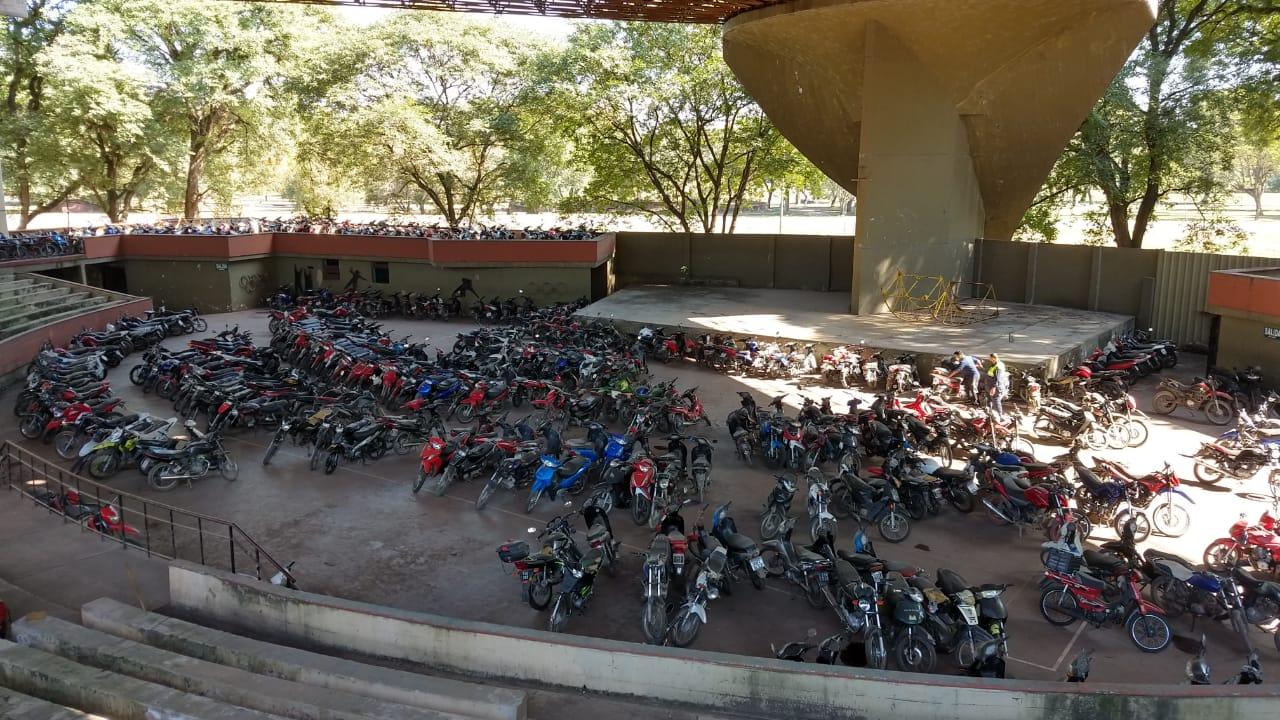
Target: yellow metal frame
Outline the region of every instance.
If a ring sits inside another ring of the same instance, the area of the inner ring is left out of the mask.
[[[967,325],[985,321],[998,317],[999,313],[994,287],[988,283],[949,280],[942,276],[930,276],[905,273],[898,271],[894,281],[881,291],[885,302],[892,314],[902,320],[921,323],[928,322],[952,326]],[[962,289],[968,297],[961,297]]]

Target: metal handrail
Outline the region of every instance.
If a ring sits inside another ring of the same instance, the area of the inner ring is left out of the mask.
[[[245,567],[236,557],[243,554],[252,559],[253,576],[262,581],[264,562],[271,576],[279,571],[291,584],[294,578],[288,568],[276,559],[235,523],[206,514],[158,502],[118,490],[71,472],[9,441],[0,444],[0,480],[6,489],[14,491],[67,522],[75,522],[82,530],[94,533],[101,539],[117,542],[125,549],[132,548],[166,560],[182,559],[213,567],[221,567],[236,573]],[[111,505],[118,513],[118,525],[110,527],[101,522],[100,508]],[[73,509],[60,501],[71,489],[82,499]],[[141,528],[130,524],[141,519]]]

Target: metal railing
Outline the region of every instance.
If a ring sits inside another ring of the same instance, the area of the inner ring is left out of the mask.
[[[122,548],[144,552],[147,556],[170,560],[184,560],[262,579],[281,572],[292,582],[291,573],[236,524],[222,519],[129,494],[75,474],[22,448],[11,441],[5,441],[0,447],[0,484],[67,523],[94,534],[103,541],[118,542]]]

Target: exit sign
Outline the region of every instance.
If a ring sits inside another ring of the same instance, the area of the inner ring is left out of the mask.
[[[1280,340],[1280,328],[1272,327],[1264,327],[1264,337],[1271,339]]]

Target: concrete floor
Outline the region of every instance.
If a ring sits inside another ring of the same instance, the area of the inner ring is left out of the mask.
[[[1027,366],[1047,365],[1054,373],[1082,351],[1088,353],[1113,333],[1129,326],[1133,320],[1127,316],[1046,306],[999,302],[1000,315],[987,321],[961,326],[905,322],[890,314],[860,316],[847,314],[848,293],[789,290],[646,285],[628,287],[586,307],[579,315],[612,320],[631,325],[683,329],[691,333],[731,333],[740,337],[753,335],[762,340],[775,338],[823,345],[856,344],[882,349],[926,355],[948,354],[957,349],[985,356],[995,351],[1010,365]]]
[[[370,465],[346,465],[330,476],[308,471],[303,451],[285,446],[267,469],[259,463],[269,435],[239,430],[229,442],[242,468],[234,484],[214,476],[167,493],[154,493],[136,471],[126,471],[109,482],[115,488],[235,521],[277,558],[297,561],[295,572],[303,589],[408,609],[533,628],[545,627],[547,616],[520,603],[518,581],[504,574],[494,550],[502,541],[526,537],[526,528],[543,525],[557,510],[545,502],[531,517],[523,513],[524,496],[498,495],[484,512],[473,511],[478,483],[460,484],[443,497],[410,494],[417,456],[390,456]],[[1066,664],[1081,647],[1093,647],[1095,681],[1181,683],[1187,654],[1176,646],[1157,656],[1140,655],[1118,627],[1051,628],[1037,613],[1040,537],[1019,537],[1014,529],[994,526],[980,513],[964,516],[946,509],[941,516],[914,523],[911,537],[901,545],[877,544],[882,555],[928,568],[951,567],[973,582],[1014,583],[1005,600],[1010,608],[1011,676],[1028,679],[1061,679]],[[49,559],[57,532],[77,537],[78,530],[32,508],[5,501],[2,518],[7,527],[18,514],[39,518],[40,532],[3,532],[10,560],[0,562],[0,577],[19,585],[35,580],[43,597],[73,609],[91,593],[129,596],[128,572],[118,563],[134,554],[104,549],[100,555],[81,551],[66,561]],[[692,367],[655,365],[657,378],[678,376],[680,387],[696,385],[716,426],[706,433],[718,442],[710,502],[731,501],[740,527],[755,535],[759,509],[774,481],[762,467],[747,468],[733,457],[722,418],[737,405],[736,390],[749,389],[759,398],[790,391],[789,405],[798,406],[801,394],[835,397],[838,403],[855,393],[772,381],[727,377]],[[823,638],[837,628],[830,612],[815,611],[784,581],[770,581],[763,592],[743,586],[708,607],[709,623],[694,648],[766,656],[773,645],[811,637]],[[618,578],[602,578],[585,616],[572,618],[568,632],[640,642],[640,552],[650,535],[620,516],[613,523],[626,548]],[[1192,530],[1181,539],[1154,538],[1147,544],[1194,558],[1243,511],[1253,518],[1262,512],[1262,480],[1245,487],[1187,488],[1196,502]],[[1189,479],[1190,464],[1179,456],[1216,429],[1177,416],[1152,420],[1152,438],[1144,448],[1105,455],[1119,457],[1137,471],[1157,467],[1166,460]],[[1226,627],[1206,625],[1216,673],[1226,674],[1239,666],[1242,654]],[[464,325],[389,320],[386,328],[397,335],[430,336],[447,349]],[[132,410],[171,414],[169,403],[135,389],[125,377],[134,357],[110,376]],[[211,331],[236,323],[266,342],[266,315],[248,311],[209,317]],[[1256,636],[1265,672],[1280,666],[1270,637]],[[1147,408],[1156,381],[1148,379],[1138,389],[1139,407]],[[0,435],[19,440],[11,414],[0,417]],[[1203,360],[1192,356],[1174,371],[1189,376]],[[50,448],[24,440],[24,447],[55,458]],[[1190,639],[1188,620],[1179,619],[1174,628]],[[850,527],[842,523],[837,542],[849,543]],[[95,587],[98,574],[116,579],[116,584]],[[1060,453],[1061,448],[1043,448],[1043,457]]]

